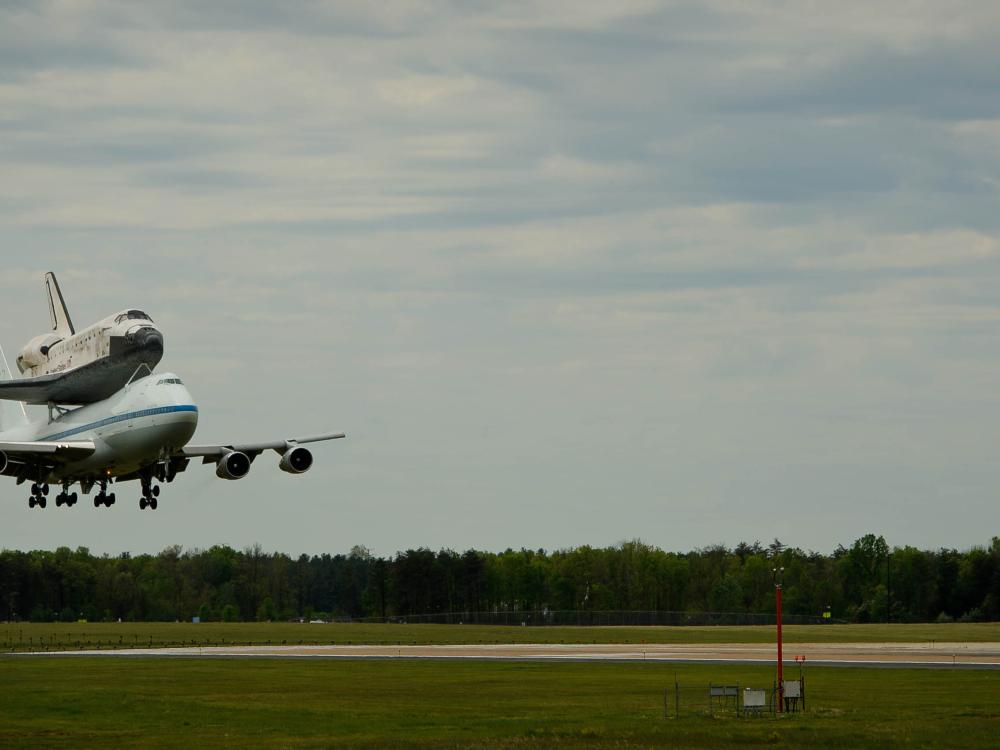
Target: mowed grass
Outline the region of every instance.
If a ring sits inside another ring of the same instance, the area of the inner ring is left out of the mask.
[[[769,686],[774,674],[764,667],[430,661],[250,660],[0,656],[0,747],[75,748],[138,747],[142,748],[483,747],[516,748],[585,747],[745,748],[761,746],[799,748],[995,748],[1000,734],[1000,674],[995,672],[810,668],[807,672],[808,713],[772,719],[712,718],[703,714],[709,681]],[[686,689],[680,719],[663,718],[663,692],[676,678]]]
[[[529,627],[464,625],[251,623],[0,623],[0,651],[54,650],[178,645],[251,644],[257,645],[340,644],[391,645],[529,643],[764,643],[775,640],[774,626],[638,627],[577,627],[545,626]],[[1000,642],[1000,623],[800,625],[784,627],[784,640],[789,643],[816,642]]]

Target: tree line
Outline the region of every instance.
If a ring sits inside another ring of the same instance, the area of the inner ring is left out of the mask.
[[[157,554],[94,555],[87,548],[0,552],[0,620],[63,621],[174,621],[200,617],[202,621],[225,621],[360,618],[389,619],[441,613],[561,611],[633,611],[774,613],[776,576],[781,575],[784,611],[791,615],[822,616],[855,622],[1000,621],[1000,538],[968,550],[889,547],[883,537],[869,534],[827,556],[774,542],[707,547],[684,553],[668,552],[636,540],[603,549],[587,546],[554,551],[520,549],[500,552],[413,549],[382,558],[357,545],[348,554],[291,556],[263,551],[259,545],[240,550],[218,545],[206,550],[186,550],[174,545]]]

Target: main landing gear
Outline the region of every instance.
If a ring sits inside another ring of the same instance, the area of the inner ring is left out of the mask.
[[[108,480],[102,480],[100,483],[101,487],[100,491],[94,498],[94,508],[102,506],[111,507],[116,501],[115,493],[107,493]]]
[[[141,477],[142,493],[138,506],[143,510],[147,509],[156,510],[158,503],[157,499],[160,494],[160,487],[154,484],[152,473]],[[41,482],[31,484],[31,494],[29,498],[29,508],[45,508],[50,489],[48,484]],[[93,498],[94,507],[110,507],[116,503],[116,496],[114,492],[107,492],[112,480],[108,478],[99,481],[100,490]],[[71,507],[77,503],[79,498],[76,492],[70,492],[71,482],[63,481],[62,490],[55,498],[55,505]],[[97,482],[91,478],[87,480],[79,480],[84,494],[89,494],[91,489]]]
[[[46,497],[49,493],[49,485],[44,483],[33,483],[31,487],[31,495],[29,498],[29,508],[33,508],[37,506],[41,508],[45,508],[47,502]]]
[[[152,479],[148,476],[141,477],[142,489],[142,496],[139,501],[139,506],[141,510],[148,508],[155,511],[157,507],[157,498],[161,492],[159,486],[152,485]]]
[[[75,505],[78,499],[77,492],[69,493],[69,483],[63,483],[63,490],[60,494],[56,496],[56,506],[66,505],[68,507]]]

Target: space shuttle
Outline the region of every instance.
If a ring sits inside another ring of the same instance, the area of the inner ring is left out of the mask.
[[[136,309],[122,310],[78,332],[73,324],[54,273],[48,271],[44,278],[52,331],[37,336],[27,343],[17,356],[16,363],[23,378],[0,382],[0,399],[15,400],[30,404],[67,405],[86,405],[106,399],[120,390],[138,374],[150,374],[163,356],[163,336],[146,313]]]

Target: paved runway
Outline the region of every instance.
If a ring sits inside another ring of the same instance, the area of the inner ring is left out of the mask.
[[[615,662],[761,664],[774,663],[775,644],[505,644],[499,645],[387,646],[383,645],[285,646],[238,646],[36,652],[34,655],[120,657],[359,659],[515,660],[520,661]],[[795,657],[804,657],[807,665],[898,668],[1000,669],[1000,643],[934,643],[805,643],[785,645],[784,657],[787,664],[795,664]]]

